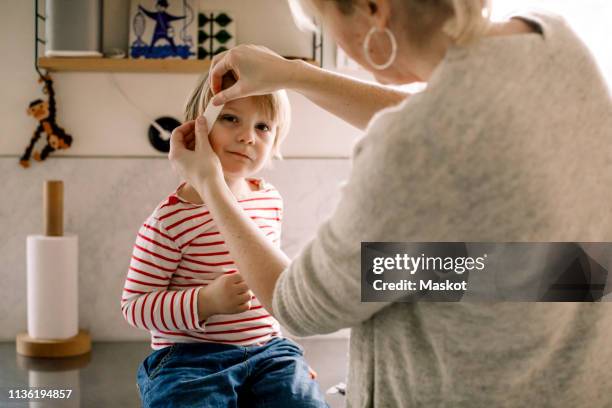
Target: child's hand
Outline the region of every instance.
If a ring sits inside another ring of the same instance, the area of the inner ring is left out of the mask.
[[[215,314],[233,314],[243,312],[249,310],[251,303],[251,299],[252,293],[238,272],[220,276],[207,286],[203,287],[199,292],[198,307],[199,320],[204,320]]]

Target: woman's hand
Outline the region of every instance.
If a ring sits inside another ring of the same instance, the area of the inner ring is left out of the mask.
[[[208,135],[208,128],[205,118],[200,116],[197,120],[189,121],[175,128],[171,135],[170,144],[170,149],[168,157],[175,172],[185,181],[196,189],[203,183],[212,178],[217,177],[223,177],[222,168],[218,157],[211,147]]]
[[[233,99],[255,95],[267,94],[282,88],[291,88],[290,84],[295,73],[299,68],[299,61],[288,60],[284,58],[265,47],[252,45],[240,45],[213,57],[211,65],[209,75],[212,90],[215,95],[212,101],[214,105],[219,105]],[[222,90],[222,80],[224,75],[232,70],[237,82],[229,88]]]
[[[252,293],[239,273],[233,273],[220,276],[207,286],[205,286],[198,292],[198,317],[200,321],[205,320],[211,316],[217,314],[234,314],[250,310]]]

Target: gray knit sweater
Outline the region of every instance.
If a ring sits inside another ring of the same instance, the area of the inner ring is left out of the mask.
[[[292,333],[304,336],[352,327],[347,402],[350,407],[591,407],[612,407],[612,303],[360,303],[360,242],[365,241],[451,241],[496,242],[612,241],[612,107],[610,93],[589,51],[559,16],[531,12],[520,16],[540,26],[542,33],[487,38],[468,48],[452,47],[432,77],[427,90],[375,116],[363,138],[354,146],[352,171],[333,216],[321,225],[315,237],[281,276],[274,291],[273,309],[279,321]]]

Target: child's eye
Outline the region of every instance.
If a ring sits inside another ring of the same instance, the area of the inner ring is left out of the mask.
[[[267,124],[263,123],[259,123],[256,127],[257,129],[265,132],[269,132],[271,130],[269,126]]]
[[[238,120],[238,119],[235,115],[225,114],[221,116],[221,118],[222,120],[227,121],[232,123],[236,123]]]

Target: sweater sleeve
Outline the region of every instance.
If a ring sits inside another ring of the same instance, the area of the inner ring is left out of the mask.
[[[156,217],[154,212],[143,224],[138,231],[122,295],[121,309],[125,319],[132,326],[147,330],[167,331],[180,330],[201,330],[202,326],[198,320],[197,308],[198,294],[201,286],[184,290],[169,290],[170,282],[179,265],[181,258],[181,252],[177,244],[166,230],[161,220]]]
[[[395,166],[387,161],[388,142],[384,128],[389,124],[387,117],[375,127],[371,127],[366,135],[355,146],[350,177],[342,189],[341,198],[332,216],[319,228],[315,237],[280,276],[275,286],[272,306],[275,317],[292,333],[299,336],[329,333],[347,327],[353,327],[366,320],[389,303],[385,302],[361,302],[361,242],[392,241],[390,223],[397,222],[393,217],[401,212],[394,207],[403,204],[393,197],[389,197],[389,188],[398,183],[393,174]]]

